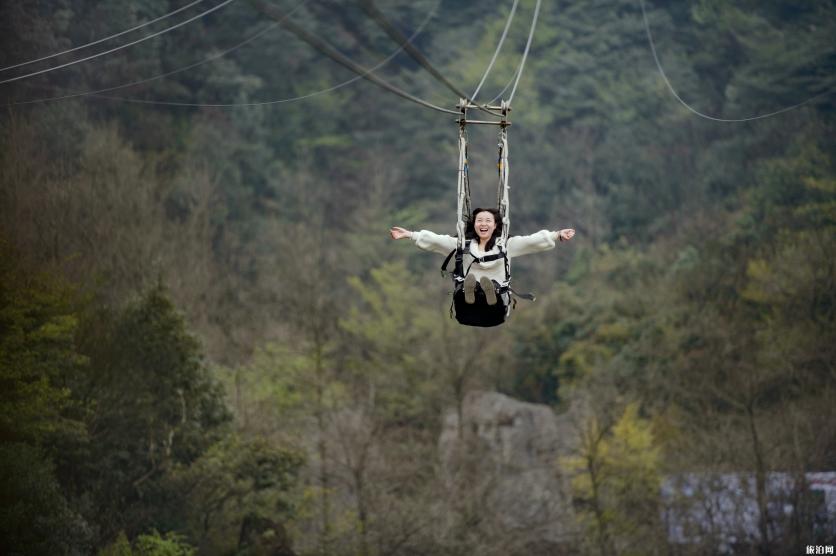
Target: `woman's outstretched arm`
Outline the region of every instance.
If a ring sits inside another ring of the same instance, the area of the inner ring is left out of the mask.
[[[394,240],[408,238],[412,239],[419,248],[445,255],[456,248],[456,238],[448,235],[439,235],[427,230],[423,230],[415,232],[404,229],[404,228],[395,226],[390,229],[390,235]]]
[[[557,242],[569,241],[575,234],[575,229],[563,229],[558,231],[554,231],[542,230],[533,234],[525,236],[513,236],[508,239],[507,250],[509,257],[515,257],[549,250],[554,248]]]

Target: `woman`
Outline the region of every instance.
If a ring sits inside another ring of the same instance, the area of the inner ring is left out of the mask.
[[[464,282],[465,302],[472,305],[475,301],[475,287],[477,280],[485,294],[487,305],[495,305],[497,301],[495,286],[503,283],[507,280],[504,261],[500,258],[487,262],[477,262],[472,259],[499,253],[499,248],[495,246],[496,240],[502,234],[502,223],[498,209],[477,208],[473,213],[466,235],[470,242],[470,253],[466,253],[464,263],[466,268],[470,267]],[[557,241],[568,241],[575,235],[575,229],[563,229],[556,232],[542,230],[532,235],[508,237],[506,251],[509,259],[523,255],[549,250],[555,247]],[[393,239],[410,238],[422,249],[446,255],[457,247],[457,240],[454,236],[436,234],[427,230],[412,232],[400,227],[392,227],[389,233]]]

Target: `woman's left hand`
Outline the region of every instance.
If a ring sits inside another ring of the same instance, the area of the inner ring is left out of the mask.
[[[567,241],[571,239],[575,234],[575,229],[561,229],[557,234],[559,241]]]
[[[396,240],[406,238],[411,238],[412,232],[401,227],[393,226],[390,230],[390,236]]]

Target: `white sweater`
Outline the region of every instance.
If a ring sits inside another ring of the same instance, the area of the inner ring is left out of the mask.
[[[520,256],[549,250],[554,248],[556,244],[556,233],[546,230],[542,230],[533,234],[525,236],[513,236],[508,238],[506,252],[509,259]],[[454,236],[436,234],[427,230],[412,232],[412,239],[418,247],[424,250],[446,255],[456,248],[457,240]],[[506,280],[504,262],[502,258],[484,263],[474,262],[470,268],[470,274],[474,275],[477,280],[484,276],[501,283]],[[477,240],[471,240],[470,245],[470,253],[465,253],[463,262],[465,271],[476,256],[476,257],[499,253],[498,247],[494,247],[486,252],[482,251]]]

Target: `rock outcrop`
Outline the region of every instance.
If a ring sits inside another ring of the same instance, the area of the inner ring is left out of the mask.
[[[495,392],[470,392],[464,399],[460,409],[450,411],[445,415],[439,446],[442,468],[449,490],[460,492],[452,498],[459,502],[468,497],[476,497],[482,514],[479,519],[503,530],[502,536],[516,539],[517,549],[507,551],[517,553],[521,542],[529,546],[541,546],[546,553],[558,554],[558,547],[572,540],[574,524],[568,481],[560,476],[557,461],[560,456],[567,455],[576,438],[567,416],[557,416],[548,406],[522,402]]]

